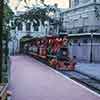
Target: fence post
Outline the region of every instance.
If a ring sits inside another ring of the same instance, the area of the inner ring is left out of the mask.
[[[92,55],[93,49],[92,51],[93,47],[93,33],[91,33],[91,37],[90,50],[90,63],[94,62],[93,61],[93,58],[92,60],[93,57],[93,53]]]

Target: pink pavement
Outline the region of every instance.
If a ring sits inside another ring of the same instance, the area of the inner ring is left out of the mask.
[[[12,92],[12,100],[100,100],[100,97],[79,86],[73,82],[67,79],[66,79],[52,70],[46,65],[30,57],[26,56],[13,56],[15,57],[11,57],[12,64],[11,67],[11,73],[10,88]]]

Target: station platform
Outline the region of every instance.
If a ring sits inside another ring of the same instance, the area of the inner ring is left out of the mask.
[[[12,100],[100,100],[100,95],[99,95],[83,86],[79,84],[58,72],[46,65],[38,61],[31,57],[20,55],[22,56],[15,56],[11,57],[12,66],[11,67],[11,74],[10,87],[9,85],[11,92],[12,90]]]
[[[78,63],[76,66],[76,71],[78,71],[82,73],[92,77],[92,78],[96,78],[95,79],[100,81],[100,64],[90,63]]]

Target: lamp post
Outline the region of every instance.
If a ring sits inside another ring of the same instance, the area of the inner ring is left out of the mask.
[[[15,51],[14,46],[14,37],[12,41],[13,41],[12,51],[13,55],[14,57],[14,49]]]
[[[12,54],[14,57],[15,53],[15,42],[17,37],[16,36],[16,26],[14,20],[14,18],[11,22],[11,26],[10,26],[13,34],[12,34],[11,38],[12,36]]]
[[[94,62],[93,61],[93,53],[92,55],[93,49],[92,51],[93,47],[93,33],[91,33],[91,39],[90,46],[91,44],[90,49],[90,63]]]

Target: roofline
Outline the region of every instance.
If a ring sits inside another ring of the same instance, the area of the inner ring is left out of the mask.
[[[93,5],[100,5],[100,3],[98,3],[92,2],[94,3],[90,3],[84,4],[80,6],[78,6],[74,8],[69,8],[65,11],[61,13],[63,14],[77,9],[82,8]]]

